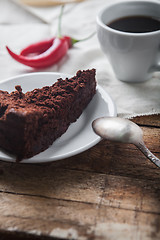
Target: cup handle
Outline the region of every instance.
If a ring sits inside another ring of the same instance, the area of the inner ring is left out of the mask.
[[[151,68],[151,72],[153,72],[160,71],[160,61],[159,63]]]
[[[154,66],[151,67],[151,72],[160,71],[160,45],[159,48],[159,52],[158,55],[159,53],[158,57],[157,62]]]

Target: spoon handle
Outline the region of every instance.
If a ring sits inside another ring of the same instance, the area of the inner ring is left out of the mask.
[[[160,168],[160,159],[158,158],[152,153],[150,151],[145,145],[144,143],[140,143],[136,144],[137,148],[151,161],[157,166]]]

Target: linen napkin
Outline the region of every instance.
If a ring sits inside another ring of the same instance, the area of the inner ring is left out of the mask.
[[[61,72],[73,75],[79,70],[95,68],[97,73],[97,83],[101,86],[109,93],[116,105],[118,114],[120,116],[128,118],[141,115],[158,114],[160,113],[160,73],[156,72],[150,80],[144,83],[127,83],[119,81],[115,76],[111,66],[107,58],[101,50],[98,40],[96,35],[88,40],[83,42],[77,43],[74,47],[69,50],[67,54],[60,62],[53,66],[45,69],[41,69],[40,71]],[[0,80],[17,75],[36,71],[32,69],[16,62],[9,56],[4,46],[7,45],[13,50],[18,53],[21,49],[31,43],[48,38],[56,34],[57,30],[58,16],[60,11],[60,7],[41,8],[24,6],[22,7],[13,1],[6,0],[6,1],[1,0],[4,4],[3,9],[3,13],[0,17],[0,29],[1,33],[0,40],[0,71],[1,75]],[[96,30],[96,16],[98,13],[109,1],[101,0],[86,0],[86,1],[74,4],[69,4],[66,6],[62,21],[62,33],[80,39],[84,38]],[[5,17],[5,13],[9,12],[14,14],[10,14],[10,18]]]

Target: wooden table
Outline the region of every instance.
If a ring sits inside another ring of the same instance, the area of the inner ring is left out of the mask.
[[[160,170],[145,157],[134,145],[114,143],[103,140],[93,148],[79,155],[66,159],[47,164],[19,164],[0,162],[0,239],[63,239],[116,240],[133,239],[139,240],[160,239]],[[138,117],[133,120],[140,125],[144,131],[144,140],[149,149],[157,156],[160,157],[160,115]]]

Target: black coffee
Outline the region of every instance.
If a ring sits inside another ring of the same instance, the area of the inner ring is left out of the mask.
[[[151,17],[145,16],[128,16],[130,17],[125,17],[117,19],[106,25],[116,30],[123,31],[123,32],[136,33],[143,33],[155,31],[160,30],[160,20]]]

